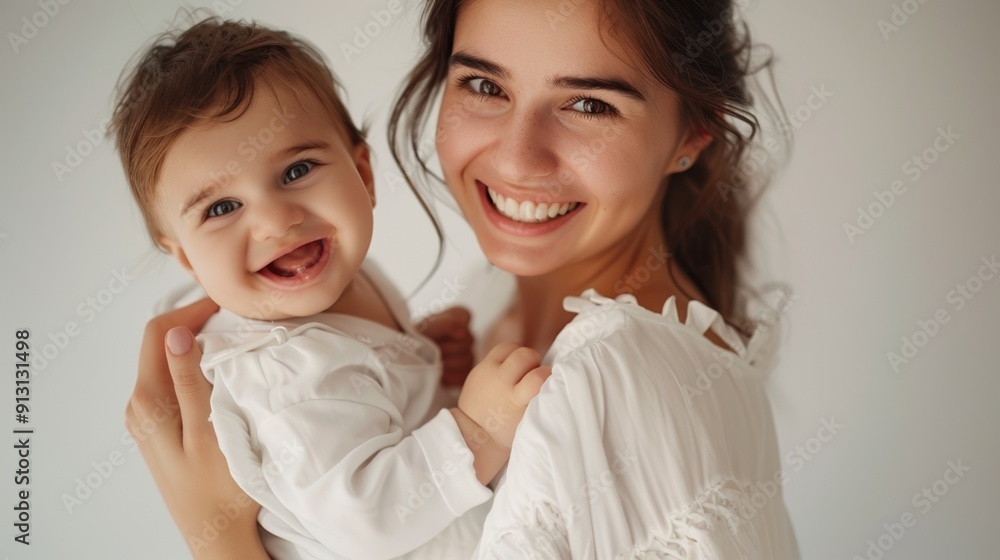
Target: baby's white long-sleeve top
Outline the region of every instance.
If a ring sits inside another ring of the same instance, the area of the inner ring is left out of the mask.
[[[680,322],[673,296],[658,313],[640,307],[632,295],[605,299],[590,289],[580,297],[566,297],[565,308],[578,314],[560,333],[543,361],[552,365],[552,374],[526,411],[516,433],[506,474],[487,518],[477,559],[612,560],[683,558],[691,560],[798,560],[798,548],[781,493],[787,476],[781,465],[771,411],[763,383],[773,364],[775,324],[762,324],[746,344],[718,313],[697,301],[689,304],[686,322]],[[714,346],[703,334],[711,328],[733,351]]]
[[[440,353],[436,346],[410,328],[402,299],[368,264],[365,269],[406,331],[401,333],[361,318],[331,313],[273,322],[251,320],[223,310],[211,318],[197,338],[204,352],[202,367],[213,386],[211,418],[222,450],[237,484],[262,506],[258,519],[265,545],[272,558],[468,558],[477,541],[492,493],[477,480],[471,453],[446,405],[452,404],[440,387]]]

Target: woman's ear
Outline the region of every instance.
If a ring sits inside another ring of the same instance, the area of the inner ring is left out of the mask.
[[[186,255],[179,243],[165,235],[161,234],[157,237],[158,244],[172,254],[183,268],[198,282],[197,276]]]
[[[675,155],[669,163],[666,170],[666,174],[676,173],[685,171],[691,168],[697,160],[700,154],[714,139],[705,129],[697,128],[690,131],[686,134],[684,139],[677,149]]]
[[[376,201],[374,186],[374,177],[370,159],[370,150],[365,144],[361,143],[354,147],[354,162],[357,170],[368,192],[373,209]]]

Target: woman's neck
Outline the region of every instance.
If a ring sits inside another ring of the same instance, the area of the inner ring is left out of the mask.
[[[658,220],[649,220],[650,226],[636,235],[627,236],[623,241],[584,261],[541,276],[518,278],[516,302],[508,318],[519,332],[521,343],[544,354],[562,329],[570,322],[575,315],[562,309],[565,296],[577,296],[587,289],[594,289],[603,296],[612,297],[627,293],[635,296],[642,307],[659,312],[667,298],[675,294],[682,321],[690,297],[704,299],[691,280],[671,259]]]

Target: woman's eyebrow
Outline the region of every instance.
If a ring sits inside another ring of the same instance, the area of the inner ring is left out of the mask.
[[[457,51],[451,55],[449,62],[449,66],[463,66],[486,73],[494,75],[506,80],[511,79],[511,73],[505,68],[498,64],[465,52]]]
[[[618,78],[608,77],[569,77],[561,76],[551,80],[550,84],[557,87],[569,89],[598,90],[605,90],[618,92],[642,102],[646,101],[645,97],[633,86],[624,80]]]
[[[549,85],[567,89],[604,90],[618,92],[642,102],[647,100],[639,91],[639,90],[623,79],[612,77],[583,77],[562,76],[549,80]],[[506,80],[511,79],[511,72],[504,67],[496,63],[462,51],[457,51],[450,56],[449,66],[463,66],[475,70],[497,76]]]

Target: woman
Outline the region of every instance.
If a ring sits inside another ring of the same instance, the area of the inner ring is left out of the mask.
[[[767,355],[760,331],[749,339],[731,324],[747,325],[737,292],[749,197],[740,167],[757,126],[748,106],[749,41],[734,28],[729,2],[479,0],[471,3],[437,0],[427,6],[425,34],[429,46],[405,85],[390,121],[397,160],[405,170],[416,148],[432,102],[443,89],[436,146],[445,182],[492,264],[518,277],[515,302],[492,330],[487,344],[510,338],[544,353],[554,371],[519,426],[505,482],[499,490],[480,545],[483,556],[589,558],[798,558],[781,493],[782,476],[768,403],[760,386]],[[132,429],[151,413],[150,401],[171,395],[165,368],[169,364],[181,407],[181,428],[172,419],[140,445],[174,518],[185,535],[203,535],[207,519],[244,498],[230,481],[207,424],[207,390],[187,330],[169,330],[167,363],[157,345],[169,326],[197,329],[212,305],[204,303],[155,320],[145,335],[139,382],[128,413]],[[263,557],[253,533],[253,507],[228,508],[235,512],[205,557]],[[454,328],[446,315],[435,328]]]

